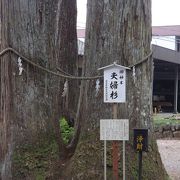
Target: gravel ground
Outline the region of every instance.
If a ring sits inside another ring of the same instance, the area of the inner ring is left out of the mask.
[[[172,180],[180,180],[180,140],[157,140],[157,142],[160,154],[164,165],[167,172]]]

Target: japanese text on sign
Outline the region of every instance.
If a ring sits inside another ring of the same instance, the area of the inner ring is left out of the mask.
[[[115,103],[121,102],[125,102],[126,100],[125,96],[126,92],[125,93],[126,89],[126,70],[124,68],[118,67],[112,67],[114,68],[109,68],[105,70],[104,71],[104,102]]]
[[[137,136],[136,141],[137,142],[136,147],[137,152],[138,151],[142,151],[143,143],[143,141],[144,137],[143,139],[142,135],[138,135],[140,136]]]
[[[147,151],[148,149],[148,130],[146,129],[134,129],[134,149],[139,152],[142,151]]]
[[[127,119],[104,119],[100,120],[100,140],[129,140],[129,120]]]

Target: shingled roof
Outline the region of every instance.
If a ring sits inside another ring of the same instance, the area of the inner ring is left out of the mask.
[[[171,26],[152,26],[152,35],[157,36],[180,36],[180,25],[175,25]],[[85,29],[77,29],[77,34],[78,38],[85,38]]]
[[[152,35],[157,36],[180,36],[180,25],[175,25],[171,26],[152,26]]]

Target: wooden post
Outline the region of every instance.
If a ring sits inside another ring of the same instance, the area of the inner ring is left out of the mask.
[[[178,113],[177,107],[178,97],[178,66],[179,65],[175,66],[175,74],[174,87],[174,113]]]
[[[113,154],[112,152],[113,158],[113,180],[118,180],[118,158],[119,160],[118,153],[118,141],[113,141],[112,148]],[[115,103],[113,105],[113,119],[117,119],[117,109],[118,105],[119,104]]]
[[[106,180],[107,179],[106,174],[107,171],[106,166],[107,166],[106,163],[107,165],[106,160],[107,159],[106,156],[107,151],[106,148],[106,140],[104,140],[104,180]]]
[[[123,140],[123,180],[125,180],[125,140]]]

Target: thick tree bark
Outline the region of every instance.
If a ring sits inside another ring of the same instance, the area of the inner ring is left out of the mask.
[[[89,0],[88,5],[85,52],[85,60],[86,66],[85,71],[87,76],[97,74],[97,69],[104,66],[111,64],[115,61],[119,64],[125,66],[131,66],[141,60],[150,53],[151,33],[151,1],[137,0],[116,0],[112,1],[106,0]],[[144,179],[165,179],[166,174],[163,168],[159,155],[155,141],[153,138],[152,117],[152,113],[151,109],[152,105],[152,60],[150,56],[147,60],[135,67],[135,72],[131,71],[127,72],[127,103],[118,105],[118,119],[128,118],[130,122],[130,140],[127,144],[126,148],[127,156],[126,155],[127,163],[127,179],[136,179],[136,169],[137,159],[135,158],[137,155],[132,148],[132,128],[149,128],[150,140],[149,153],[147,153],[144,162],[143,172]],[[99,125],[100,119],[107,119],[112,118],[112,105],[103,103],[103,89],[102,85],[98,97],[95,97],[95,81],[88,81],[85,88],[83,106],[83,117],[84,121],[80,140],[70,166],[71,172],[71,176],[75,179],[103,179],[103,146],[99,139]],[[112,168],[108,168],[108,179],[112,179]],[[112,162],[108,160],[108,167],[112,167]],[[120,165],[122,169],[122,156],[120,156]],[[148,169],[152,168],[151,173]],[[119,171],[121,175],[122,178],[122,171]]]
[[[28,64],[22,58],[23,73],[19,77],[18,58],[15,54],[8,52],[1,59],[1,65],[0,70],[1,76],[1,80],[0,84],[1,88],[0,131],[0,169],[2,179],[11,179],[11,157],[14,146],[26,143],[34,143],[41,140],[42,136],[47,136],[55,133],[59,144],[60,152],[63,153],[64,149],[59,129],[59,119],[64,113],[66,104],[71,111],[75,111],[75,107],[76,100],[73,88],[75,85],[70,82],[71,92],[67,104],[62,97],[63,88],[65,80],[42,71],[36,67]],[[34,62],[55,72],[58,67],[71,74],[75,74],[76,69],[77,47],[76,24],[76,0],[56,0],[52,1],[48,0],[12,0],[0,0],[1,18],[1,28],[0,32],[1,42],[0,51],[10,46]]]

